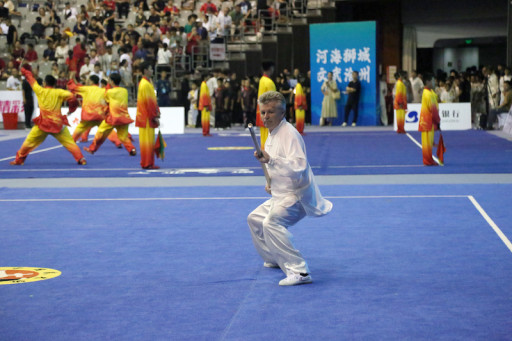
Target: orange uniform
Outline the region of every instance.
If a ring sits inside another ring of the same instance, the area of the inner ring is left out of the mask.
[[[394,108],[396,111],[397,129],[397,133],[405,134],[404,123],[405,125],[405,113],[407,109],[407,92],[406,87],[403,82],[399,79],[396,84],[396,92],[394,102]]]
[[[276,87],[274,82],[264,73],[259,82],[258,98],[264,93],[270,91],[276,91]],[[261,148],[264,148],[265,142],[268,136],[268,129],[264,125],[263,121],[260,113],[259,104],[258,102],[256,113],[256,125],[260,127]]]
[[[418,130],[422,133],[422,145],[423,161],[424,165],[437,165],[437,162],[433,159],[432,152],[434,137],[434,130],[439,127],[440,121],[437,96],[435,92],[425,86],[422,96],[421,112],[420,113],[419,126]]]
[[[298,83],[295,88],[295,95],[294,104],[295,114],[296,128],[302,136],[304,134],[305,112],[307,108],[307,102],[306,97],[303,91],[303,89],[300,83]]]
[[[54,136],[73,156],[79,164],[86,164],[85,160],[79,148],[74,141],[71,136],[68,129],[64,125],[69,125],[68,121],[66,116],[62,115],[61,108],[63,101],[67,101],[70,104],[69,111],[72,112],[76,109],[76,99],[72,93],[66,90],[40,86],[34,78],[31,72],[23,68],[20,70],[32,88],[37,97],[41,114],[33,120],[35,124],[17,153],[16,158],[11,164],[16,165],[22,165],[29,153],[40,145],[46,138],[48,134]]]
[[[85,150],[92,153],[96,152],[106,139],[112,132],[114,128],[117,132],[117,136],[128,152],[132,155],[136,155],[135,148],[131,142],[128,132],[128,127],[133,121],[129,115],[128,110],[128,93],[126,89],[118,86],[106,90],[104,99],[108,106],[107,115],[105,119],[100,125],[96,134],[93,142],[90,147]]]
[[[198,110],[202,111],[201,112],[201,121],[203,136],[210,136],[209,130],[210,128],[210,114],[212,107],[210,95],[208,87],[204,80],[201,84],[200,90]]]
[[[139,127],[139,136],[141,159],[141,167],[147,169],[160,168],[154,165],[154,152],[155,134],[154,129],[160,126],[156,119],[160,117],[160,111],[156,99],[155,90],[151,82],[144,76],[139,83],[137,102],[136,126]]]
[[[75,83],[74,80],[70,80],[67,85],[68,89],[76,95],[80,95],[83,99],[82,104],[81,121],[74,131],[73,136],[74,141],[76,142],[84,132],[89,132],[92,127],[100,125],[105,118],[105,114],[107,107],[105,100],[105,89],[96,85],[86,86]]]

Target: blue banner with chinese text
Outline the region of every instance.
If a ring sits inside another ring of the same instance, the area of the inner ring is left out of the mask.
[[[344,109],[348,95],[343,93],[351,80],[353,71],[358,71],[361,84],[361,91],[359,103],[359,110],[358,125],[377,125],[378,120],[377,109],[377,77],[376,44],[376,21],[369,22],[359,22],[316,24],[310,25],[311,104],[312,124],[319,124],[321,113],[323,97],[321,86],[327,78],[327,72],[333,72],[333,79],[337,81],[338,88],[341,92],[341,98],[337,101],[338,117],[332,124],[342,124],[344,117]],[[348,124],[352,122],[353,112],[351,112]]]

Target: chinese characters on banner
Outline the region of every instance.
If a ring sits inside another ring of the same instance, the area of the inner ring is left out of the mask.
[[[377,105],[376,46],[375,36],[376,32],[376,22],[353,22],[351,23],[318,24],[310,25],[310,54],[312,98],[311,96],[312,124],[319,124],[323,95],[320,89],[322,85],[327,79],[327,73],[332,72],[339,89],[343,92],[351,81],[353,71],[358,71],[361,88],[358,125],[377,125],[376,103]],[[345,94],[337,101],[338,119],[334,121],[334,125],[343,123],[344,107],[348,96]]]
[[[24,121],[24,112],[22,91],[0,91],[0,113],[18,113],[18,121]],[[4,119],[1,114],[0,116],[0,121]]]

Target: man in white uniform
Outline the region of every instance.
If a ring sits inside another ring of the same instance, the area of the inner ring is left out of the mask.
[[[410,80],[412,87],[413,95],[413,99],[412,103],[421,103],[422,95],[424,86],[423,82],[420,77],[419,79],[416,69],[411,72],[411,76]]]
[[[307,160],[304,141],[294,126],[285,120],[286,108],[286,101],[281,93],[274,91],[269,91],[260,96],[258,100],[262,119],[265,127],[269,129],[269,135],[265,143],[265,147],[260,158],[255,151],[255,157],[261,162],[266,164],[271,180],[271,188],[267,185],[265,189],[272,197],[249,214],[248,221],[253,241],[257,251],[263,259],[265,267],[279,267],[284,271],[287,277],[279,282],[279,285],[293,285],[304,284],[312,282],[308,267],[300,252],[295,248],[290,240],[291,235],[286,228],[292,226],[306,216],[323,216],[332,210],[332,203],[323,198],[316,184],[313,173]]]

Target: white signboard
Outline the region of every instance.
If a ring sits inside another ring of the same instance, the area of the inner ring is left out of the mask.
[[[210,46],[210,59],[216,61],[225,61],[226,59],[226,45],[224,44],[219,44],[211,43]]]
[[[160,129],[163,134],[184,134],[185,121],[184,120],[184,107],[160,107],[160,111],[161,115],[160,120]],[[81,108],[77,108],[77,110],[72,114],[67,117],[70,124],[69,130],[72,133],[76,126],[79,124],[81,115]],[[138,135],[139,131],[134,122],[129,127],[129,133],[133,135]],[[131,107],[127,109],[132,119],[135,120],[136,112],[136,107]],[[94,127],[89,134],[95,134],[98,127]],[[33,117],[39,116],[39,109],[36,109]],[[62,108],[62,113],[67,114],[67,108]]]
[[[441,130],[468,130],[472,128],[471,123],[471,103],[439,103],[439,115],[441,119]],[[405,117],[405,123],[404,127],[406,131],[418,131],[421,106],[418,102],[413,104],[407,104],[408,108]],[[395,110],[394,129],[397,130],[396,121],[396,112]]]
[[[5,113],[18,113],[18,122],[24,122],[25,118],[24,119],[24,115],[23,98],[22,91],[0,91],[0,114]],[[0,122],[3,121],[2,115],[0,115]]]

